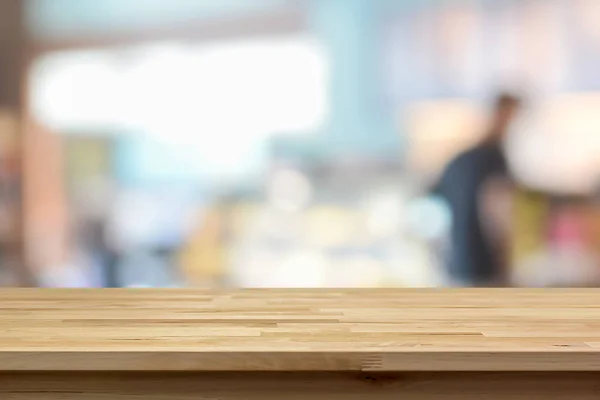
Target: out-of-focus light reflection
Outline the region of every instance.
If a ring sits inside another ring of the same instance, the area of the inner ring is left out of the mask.
[[[403,200],[400,196],[393,194],[381,194],[374,197],[368,201],[367,210],[367,229],[374,235],[378,237],[385,237],[393,234],[397,232],[401,224],[402,216],[402,204]]]
[[[290,169],[282,169],[273,173],[273,175],[269,183],[268,192],[268,198],[270,203],[275,207],[284,211],[292,212],[300,210],[308,205],[311,200],[313,192],[311,183],[307,176],[299,171]]]
[[[441,238],[448,233],[452,219],[450,210],[445,202],[440,197],[429,197],[418,199],[410,203],[407,208],[405,221],[407,229],[416,236],[426,240],[432,240]]]
[[[342,271],[338,276],[336,281],[333,282],[333,286],[342,287],[377,287],[383,285],[385,278],[384,265],[376,260],[372,258],[364,256],[355,256],[338,266]]]
[[[514,128],[508,144],[509,156],[513,170],[519,179],[529,186],[558,193],[577,193],[582,194],[594,192],[600,180],[600,164],[598,155],[600,151],[600,141],[598,133],[600,132],[600,96],[596,93],[579,93],[575,94],[555,96],[545,101],[540,101],[536,107],[528,111]]]
[[[271,284],[275,287],[321,287],[325,286],[328,267],[326,258],[321,254],[311,251],[300,251],[293,252],[283,259],[279,267],[271,279]]]
[[[151,134],[178,140],[190,140],[190,135],[198,139],[198,132],[210,132],[213,140],[224,134],[233,135],[229,140],[241,140],[248,135],[240,133],[248,130],[264,135],[283,132],[302,133],[312,132],[321,126],[328,113],[327,91],[328,67],[322,48],[308,35],[295,35],[290,38],[276,38],[230,42],[217,46],[196,46],[171,43],[116,51],[104,50],[62,53],[48,56],[37,62],[34,68],[32,100],[36,114],[41,121],[59,131],[75,127],[90,129],[105,127],[151,129]]]
[[[319,205],[307,211],[303,216],[303,224],[305,231],[305,236],[307,241],[312,244],[319,247],[344,247],[356,242],[364,230],[364,220],[362,215],[355,210],[343,207],[337,207],[333,205]]]

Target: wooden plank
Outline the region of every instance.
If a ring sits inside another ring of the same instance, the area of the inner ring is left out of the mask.
[[[419,290],[243,290],[216,293],[196,290],[70,290],[9,289],[0,292],[0,371],[113,370],[142,371],[434,371],[600,371],[600,295],[594,289],[494,290],[479,289]]]
[[[409,400],[513,400],[580,400],[597,399],[600,395],[599,375],[589,373],[524,373],[453,373],[386,375],[309,373],[291,374],[238,373],[165,375],[161,374],[112,374],[0,374],[0,398],[10,400],[132,400],[136,399],[165,400],[279,400],[283,398],[290,400],[320,399],[333,400],[373,399],[380,400],[404,399]]]

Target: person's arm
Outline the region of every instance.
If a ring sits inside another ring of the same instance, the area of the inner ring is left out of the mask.
[[[514,187],[510,180],[503,178],[492,178],[483,186],[481,196],[480,216],[484,233],[488,238],[490,243],[494,246],[494,251],[498,256],[500,263],[500,267],[499,276],[497,277],[499,285],[506,286],[511,284],[511,262],[512,248],[511,244],[513,224],[513,211],[512,213]]]

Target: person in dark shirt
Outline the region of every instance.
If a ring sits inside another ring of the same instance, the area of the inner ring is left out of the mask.
[[[504,266],[502,250],[497,245],[488,228],[484,208],[484,192],[489,184],[494,181],[508,180],[507,165],[502,144],[511,123],[522,105],[519,98],[510,94],[501,94],[496,98],[490,125],[486,134],[481,142],[455,157],[446,167],[434,191],[446,201],[452,214],[452,222],[450,242],[450,252],[446,261],[448,277],[452,284],[462,286],[497,286],[503,284]]]

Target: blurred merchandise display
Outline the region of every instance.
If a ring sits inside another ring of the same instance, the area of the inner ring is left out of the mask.
[[[598,228],[600,205],[589,198],[568,196],[555,196],[538,192],[527,191],[521,189],[515,195],[515,217],[513,244],[514,255],[513,266],[514,283],[520,286],[594,286],[600,283],[600,251],[597,245],[600,238]]]

